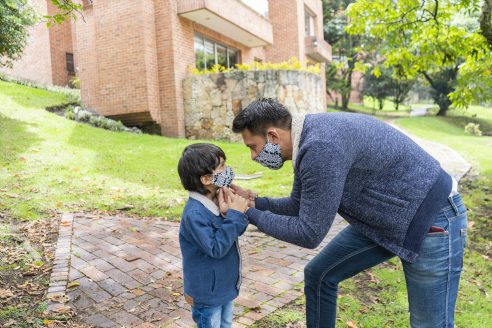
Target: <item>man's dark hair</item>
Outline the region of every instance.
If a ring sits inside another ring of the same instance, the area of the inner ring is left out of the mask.
[[[196,191],[206,196],[207,192],[200,180],[201,176],[213,173],[213,170],[219,166],[221,157],[226,161],[226,156],[222,149],[215,145],[206,143],[198,143],[187,146],[184,150],[178,164],[178,171],[182,185],[187,191]]]
[[[254,135],[265,135],[268,127],[272,126],[289,130],[291,129],[292,117],[290,113],[284,105],[273,99],[269,98],[260,98],[262,99],[255,100],[244,109],[238,113],[234,120],[232,129],[234,133],[239,133],[246,129],[247,129]]]

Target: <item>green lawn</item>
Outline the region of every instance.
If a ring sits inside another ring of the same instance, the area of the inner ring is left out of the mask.
[[[53,211],[70,211],[113,210],[131,205],[130,213],[142,216],[166,217],[170,219],[178,218],[186,196],[176,171],[177,162],[184,147],[194,141],[165,138],[157,136],[111,132],[75,122],[45,111],[44,107],[67,102],[64,95],[0,81],[0,186],[0,210],[6,211],[13,217],[19,219],[32,219],[49,216]],[[228,157],[227,162],[239,174],[264,173],[262,178],[245,182],[240,184],[272,196],[284,194],[290,190],[292,179],[290,163],[278,171],[267,170],[249,159],[249,150],[242,144],[218,142]]]
[[[392,101],[385,101],[382,110],[379,110],[379,105],[372,98],[368,97],[364,97],[362,104],[350,103],[348,107],[350,111],[358,112],[367,114],[372,115],[388,117],[396,117],[409,116],[409,112],[412,106],[406,105],[401,104],[398,111],[394,109],[394,105]],[[330,112],[334,107],[334,103],[329,103]]]

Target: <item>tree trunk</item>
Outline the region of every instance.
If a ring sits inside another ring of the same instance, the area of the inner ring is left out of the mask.
[[[491,19],[492,13],[492,0],[484,0],[483,3],[481,10],[480,21],[480,25],[481,33],[487,40],[490,49],[492,49],[492,23]]]
[[[446,116],[446,114],[450,106],[449,105],[447,106],[444,104],[439,104],[439,110],[437,114],[437,116]]]
[[[348,110],[349,99],[350,97],[350,93],[347,95],[343,94],[341,95],[342,101],[342,107],[341,109],[346,111],[347,110]]]

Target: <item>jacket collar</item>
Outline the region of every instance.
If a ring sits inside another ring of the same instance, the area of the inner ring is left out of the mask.
[[[293,114],[292,117],[291,134],[293,150],[292,151],[292,164],[295,169],[295,163],[299,148],[300,139],[302,134],[304,124],[305,116],[304,114]]]
[[[216,216],[220,215],[219,207],[211,200],[205,196],[197,192],[191,191],[189,193],[189,197],[194,199],[198,201],[199,202]]]

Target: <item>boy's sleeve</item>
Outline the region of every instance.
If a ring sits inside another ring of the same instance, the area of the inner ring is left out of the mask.
[[[186,225],[188,230],[199,247],[208,255],[213,258],[221,258],[226,255],[236,240],[245,230],[248,224],[247,218],[245,214],[235,210],[229,209],[226,215],[222,220],[222,225],[215,225],[211,219],[211,217],[199,211],[194,211],[188,214],[184,222]]]

